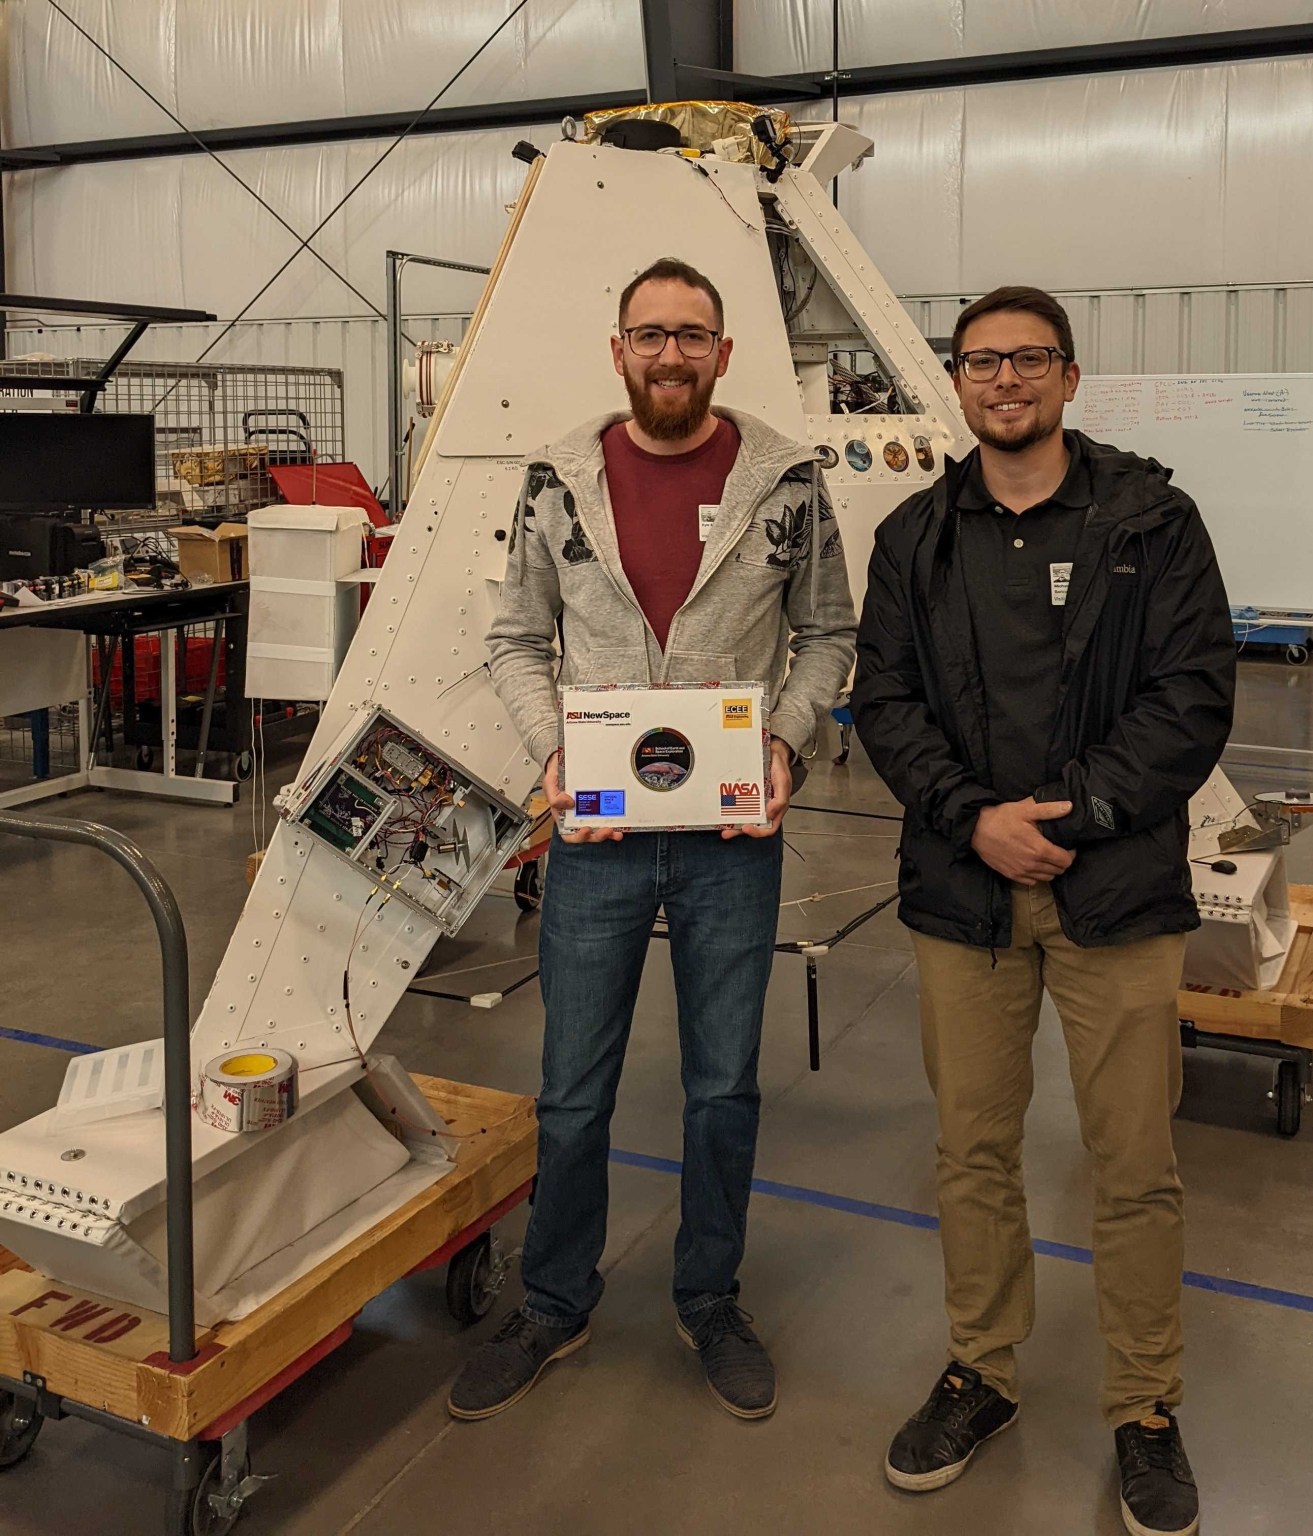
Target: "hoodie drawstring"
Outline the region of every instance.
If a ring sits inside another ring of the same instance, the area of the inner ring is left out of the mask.
[[[525,520],[531,465],[526,465],[518,498],[513,526],[513,536],[517,541],[517,585],[523,587],[527,566],[527,532],[525,526]]]
[[[819,535],[820,514],[819,477],[819,462],[814,458],[811,463],[811,555],[810,590],[810,616],[814,620],[817,612],[820,544]]]

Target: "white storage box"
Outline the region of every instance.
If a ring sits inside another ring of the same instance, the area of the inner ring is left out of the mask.
[[[348,580],[361,565],[361,538],[368,519],[360,508],[274,506],[249,513],[250,611],[246,687],[247,697],[318,701],[326,700],[353,636],[359,616],[360,589]]]
[[[644,686],[570,686],[562,690],[563,783],[576,802],[561,822],[565,831],[604,827],[625,831],[694,830],[768,824],[768,735],[764,684],[743,682]]]

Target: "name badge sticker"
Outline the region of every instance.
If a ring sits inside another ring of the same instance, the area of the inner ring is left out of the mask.
[[[1049,568],[1050,574],[1051,602],[1053,606],[1065,606],[1073,567],[1072,561],[1062,563],[1051,563]]]
[[[706,542],[713,528],[720,509],[720,504],[699,504],[698,511],[698,518],[699,538],[701,542]]]

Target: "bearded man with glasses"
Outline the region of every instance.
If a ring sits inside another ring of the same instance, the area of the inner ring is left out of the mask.
[[[1136,1536],[1185,1536],[1198,1528],[1198,1497],[1173,1410],[1182,1401],[1180,1299],[1183,1258],[1182,1194],[1170,1128],[1182,1086],[1177,1000],[1187,932],[1199,925],[1187,863],[1188,801],[1216,765],[1231,728],[1236,659],[1227,600],[1209,539],[1195,506],[1160,465],[1061,428],[1080,379],[1068,316],[1053,297],[1030,287],[999,288],[962,311],[952,340],[952,376],[977,448],[878,528],[860,625],[852,713],[871,762],[906,808],[900,853],[900,918],[911,929],[919,974],[924,1059],[938,1109],[938,1198],[950,1331],[949,1361],[925,1404],[894,1437],[884,1465],[890,1482],[914,1493],[938,1489],[961,1476],[979,1445],[1016,1422],[1019,1398],[1014,1349],[1031,1333],[1035,1273],[1022,1179],[1023,1122],[1033,1088],[1032,1049],[1044,990],[1057,1006],[1095,1189],[1093,1263],[1105,1357],[1100,1407],[1115,1437],[1124,1524]]]
[[[673,1296],[678,1337],[698,1354],[712,1396],[738,1419],[760,1419],[776,1407],[774,1367],[737,1299],[760,1105],[756,1066],[779,910],[783,820],[804,754],[852,667],[855,624],[840,536],[819,472],[818,449],[786,439],[748,414],[710,408],[713,392],[732,357],[720,294],[704,274],[669,257],[636,276],[621,296],[611,355],[633,408],[587,424],[527,461],[499,612],[488,638],[492,679],[528,750],[544,766],[543,791],[557,821],[573,802],[558,780],[558,682],[634,684],[765,681],[770,705],[769,826],[736,831],[631,833],[600,829],[553,837],[541,912],[540,971],[545,1017],[537,1183],[523,1254],[524,1304],[468,1362],[450,1392],[448,1411],[460,1419],[484,1419],[519,1401],[549,1364],[583,1347],[604,1284],[598,1270],[607,1231],[609,1128],[653,922],[664,908],[674,974],[684,1107],[680,1224],[674,1246]]]

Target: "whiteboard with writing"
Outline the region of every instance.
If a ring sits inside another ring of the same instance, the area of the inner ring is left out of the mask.
[[[1313,610],[1313,374],[1235,375],[1208,376],[1086,376],[1081,379],[1076,398],[1064,411],[1064,425],[1082,430],[1093,439],[1128,449],[1173,469],[1173,481],[1196,501],[1214,543],[1231,604],[1269,610]]]

